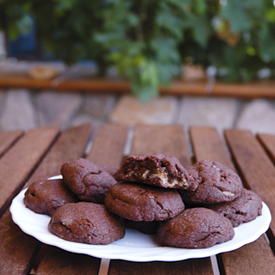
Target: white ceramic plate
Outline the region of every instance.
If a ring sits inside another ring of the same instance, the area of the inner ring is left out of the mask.
[[[222,244],[213,245],[213,247],[201,249],[190,249],[166,247],[159,246],[152,235],[143,234],[135,230],[127,229],[125,237],[108,245],[92,245],[66,241],[52,234],[48,229],[48,224],[51,218],[46,215],[36,214],[25,206],[23,200],[26,189],[20,192],[13,200],[10,209],[13,221],[26,233],[34,237],[43,243],[55,246],[68,251],[76,253],[81,253],[100,258],[119,259],[139,262],[162,261],[176,261],[194,258],[201,258],[211,256],[220,253],[234,250],[254,241],[264,233],[269,227],[271,220],[271,215],[267,205],[263,203],[262,215],[258,217],[253,221],[245,223],[234,229],[236,234],[233,239]]]

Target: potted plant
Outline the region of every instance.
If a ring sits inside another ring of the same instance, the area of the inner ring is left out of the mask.
[[[130,79],[132,92],[144,100],[158,94],[159,85],[168,85],[173,78],[180,75],[181,64],[189,63],[202,65],[203,69],[213,65],[224,81],[249,81],[256,78],[259,71],[264,68],[268,68],[270,75],[274,74],[275,62],[275,8],[271,0],[252,1],[248,0],[198,0],[194,1],[188,0],[101,0],[97,1],[81,0],[22,1],[14,0],[0,0],[1,18],[6,18],[6,30],[10,38],[15,37],[22,29],[22,22],[26,21],[26,15],[30,15],[34,18],[37,37],[42,49],[50,54],[54,58],[61,59],[67,64],[73,64],[83,58],[94,60],[97,64],[99,74],[103,75],[109,66],[115,65],[119,72]]]

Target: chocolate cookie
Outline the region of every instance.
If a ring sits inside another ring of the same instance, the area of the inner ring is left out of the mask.
[[[151,185],[167,188],[181,188],[186,189],[188,186],[187,180],[188,176],[185,168],[181,165],[179,161],[176,157],[167,155],[159,154],[152,154],[154,155],[131,156],[127,157],[124,161],[119,170],[118,175],[120,181],[134,182],[138,182],[146,184]]]
[[[116,180],[108,173],[102,169],[98,166],[85,159],[80,158],[66,163],[61,166],[61,173],[63,177],[65,184],[77,195],[80,200],[84,201],[88,201],[98,203],[104,203],[104,200],[109,188],[116,183]]]
[[[177,190],[161,188],[134,183],[128,183],[124,182],[122,183],[118,183],[111,187],[106,195],[105,202],[106,208],[111,212],[129,220],[138,221],[160,221],[172,218],[184,210],[184,204]]]
[[[234,227],[238,226],[242,223],[251,221],[253,220],[262,213],[262,201],[260,197],[252,191],[250,190],[243,189],[242,194],[236,199],[234,201],[221,203],[219,204],[209,205],[208,208],[211,209],[225,217],[229,219]]]
[[[231,240],[234,236],[234,230],[230,221],[210,209],[202,208],[191,208],[185,210],[179,215],[172,219],[163,222],[159,225],[156,236],[157,241],[162,245],[173,246],[171,247],[194,248],[205,248],[210,247],[216,244],[225,242]]]
[[[186,191],[179,191],[185,203],[190,204],[211,204],[224,202],[233,200],[240,196],[243,188],[241,179],[234,171],[230,169],[215,161],[204,160],[186,168],[188,173],[189,177],[188,183],[189,185]]]
[[[69,188],[65,185],[61,179],[56,179],[54,180],[37,181],[31,184],[25,193],[24,200],[25,205],[30,209],[36,213],[41,214],[46,214],[51,216],[54,213],[55,209],[67,203],[70,203],[78,201],[77,197],[71,192]]]
[[[115,178],[116,180],[117,173],[119,169],[119,167],[114,165],[102,164],[97,164],[97,166],[101,169],[105,171]]]
[[[108,244],[124,237],[125,233],[125,229],[123,223],[120,218],[108,212],[104,205],[90,202],[79,202],[67,204],[57,209],[51,219],[48,227],[51,232],[61,238],[69,241],[92,244]]]

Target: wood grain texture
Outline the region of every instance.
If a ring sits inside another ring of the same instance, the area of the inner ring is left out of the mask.
[[[84,152],[86,146],[93,128],[92,124],[86,124],[80,126],[72,127],[65,129],[55,142],[50,150],[39,166],[30,178],[25,186],[26,188],[33,182],[39,180],[44,180],[52,176],[59,175],[61,165],[66,162],[83,156]]]
[[[32,256],[37,253],[40,246],[38,241],[34,238],[28,235],[23,233],[19,228],[12,220],[10,212],[7,210],[0,220],[0,249],[1,253],[0,262],[0,274],[28,274],[28,272],[31,268],[33,263],[34,257]]]
[[[191,164],[186,137],[184,133],[183,126],[179,125],[137,125],[134,130],[134,133],[132,145],[131,155],[137,155],[148,154],[161,153],[173,155],[178,158],[182,165],[186,166]]]
[[[262,235],[258,240],[250,244],[244,246],[236,250],[226,253],[221,254],[221,256],[226,275],[241,275],[245,274],[254,275],[271,275],[275,274],[275,260],[274,255],[264,235]]]
[[[92,130],[92,125],[89,124],[80,126],[68,128],[62,133],[32,177],[33,180],[44,178],[47,178],[49,174],[54,175],[59,174],[60,165],[67,161],[82,157],[89,137]],[[54,247],[51,247],[46,249],[40,262],[39,262],[36,274],[87,274],[79,272],[85,270],[95,272],[90,274],[96,274],[100,264],[100,260],[95,258],[81,255],[72,254]]]
[[[224,253],[219,256],[219,263],[222,267],[222,274],[224,273],[228,275],[243,274],[251,274],[255,275],[260,274],[275,274],[275,261],[273,253],[266,239],[262,236],[260,239],[237,250],[228,253]],[[203,127],[192,127],[190,130],[194,149],[196,162],[204,159],[215,160],[231,168],[235,169],[230,157],[225,149],[224,145],[216,130],[212,128]]]
[[[13,197],[22,187],[24,183],[30,175],[49,147],[58,133],[58,128],[42,128],[40,129],[32,129],[25,135],[10,149],[8,153],[3,156],[0,160],[0,201],[1,215],[5,211],[7,206],[11,201]]]
[[[106,124],[101,126],[98,130],[94,139],[92,147],[86,158],[91,161],[97,164],[105,164],[119,166],[121,163],[123,156],[123,151],[128,131],[128,126],[124,125],[114,124]]]
[[[262,199],[269,207],[270,210],[273,217],[275,216],[275,170],[274,166],[272,162],[269,158],[260,144],[250,131],[230,130],[225,130],[225,136],[235,161],[237,163],[238,167],[243,179],[248,187],[258,194]],[[270,227],[272,231],[275,237],[275,220],[273,219]]]
[[[275,165],[275,136],[270,134],[258,134],[257,137],[260,142],[265,149],[268,154]]]
[[[23,136],[24,132],[23,130],[16,130],[14,131],[4,131],[0,132],[0,158],[19,138]]]
[[[89,256],[72,254],[53,247],[48,247],[39,265],[36,273],[37,275],[44,274],[60,274],[97,274],[99,268],[100,260]],[[123,141],[124,143],[127,133],[127,127],[119,125],[103,125],[96,133],[90,153],[88,155],[90,161],[96,162],[98,159],[100,163],[106,163],[115,165],[119,165],[120,163],[124,146]],[[81,138],[79,135],[80,130],[74,131],[70,130],[70,137],[62,138],[62,135],[52,149],[53,153],[49,151],[49,163],[56,162],[51,160],[58,155],[58,160],[60,163],[60,151],[66,148],[73,146],[79,147],[78,149],[74,148],[75,152],[78,151],[78,156],[74,156],[75,159],[83,154],[83,145],[85,138]],[[64,140],[71,140],[71,144],[64,143]],[[65,132],[62,134],[67,137],[68,133]],[[76,135],[76,137],[72,139],[72,135]],[[74,140],[77,138],[82,140]],[[72,158],[71,154],[68,158]]]
[[[198,127],[192,126],[194,127],[190,127],[190,134],[191,142],[193,149],[194,155],[197,161],[208,159],[217,161],[231,169],[236,170],[225,147],[216,129],[209,127]]]
[[[85,274],[93,275],[97,275],[99,270],[100,263],[100,259],[97,259],[87,255],[72,253],[68,252],[52,246],[47,246],[43,259],[40,263],[37,272],[34,274],[39,275],[45,275],[52,274],[63,275],[61,274],[68,275],[87,275]]]
[[[179,274],[186,275],[209,275],[213,274],[212,270],[211,261],[207,258],[202,259],[194,259],[182,261],[174,262],[152,262],[140,263],[120,261],[118,260],[111,261],[108,275],[119,275],[140,274],[146,274],[169,275],[181,275]]]
[[[135,127],[132,145],[131,155],[151,154],[155,153],[172,154],[178,158],[185,165],[191,165],[191,160],[187,148],[188,146],[184,131],[182,126],[176,125],[163,126],[157,125],[139,125]],[[111,261],[109,271],[109,275],[120,274],[199,274],[213,274],[213,272],[210,258],[205,258],[207,259],[188,260],[177,262],[161,262],[138,263],[122,261]]]
[[[24,182],[35,167],[58,133],[58,128],[42,128],[29,131],[25,136],[24,136],[4,155],[0,161],[0,172],[1,176],[0,180],[1,184],[1,196],[2,202],[11,200],[16,193],[22,186]],[[33,238],[25,234],[13,223],[9,211],[5,212],[0,221],[0,249],[1,253],[0,262],[0,270],[4,272],[3,274],[22,274],[30,268],[32,262],[33,256],[37,250],[38,242]],[[4,212],[5,207],[1,208]]]
[[[35,259],[38,250],[40,245],[35,239],[25,234],[14,224],[8,210],[0,221],[0,249],[1,253],[0,262],[0,270],[7,270],[6,274],[21,274],[32,265],[32,259]],[[56,174],[56,171],[61,163],[70,159],[80,157],[83,153],[85,145],[91,129],[90,125],[85,126],[68,128],[61,134],[56,142],[42,161],[25,187],[29,185],[29,183],[35,180],[48,177],[47,173]],[[35,137],[40,139],[41,136],[45,137],[45,132],[43,128],[37,128],[37,136],[32,136],[32,141],[35,142]],[[34,148],[28,148],[30,149],[29,153],[36,149]],[[42,141],[46,141],[43,137]],[[67,148],[73,148],[70,150]]]

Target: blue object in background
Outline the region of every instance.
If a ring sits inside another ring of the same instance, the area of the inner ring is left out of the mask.
[[[35,30],[35,26],[34,22],[33,22],[29,33],[25,35],[20,35],[17,39],[13,40],[8,40],[7,47],[8,45],[8,55],[11,56],[20,58],[31,58],[35,56],[36,54],[36,41]]]

